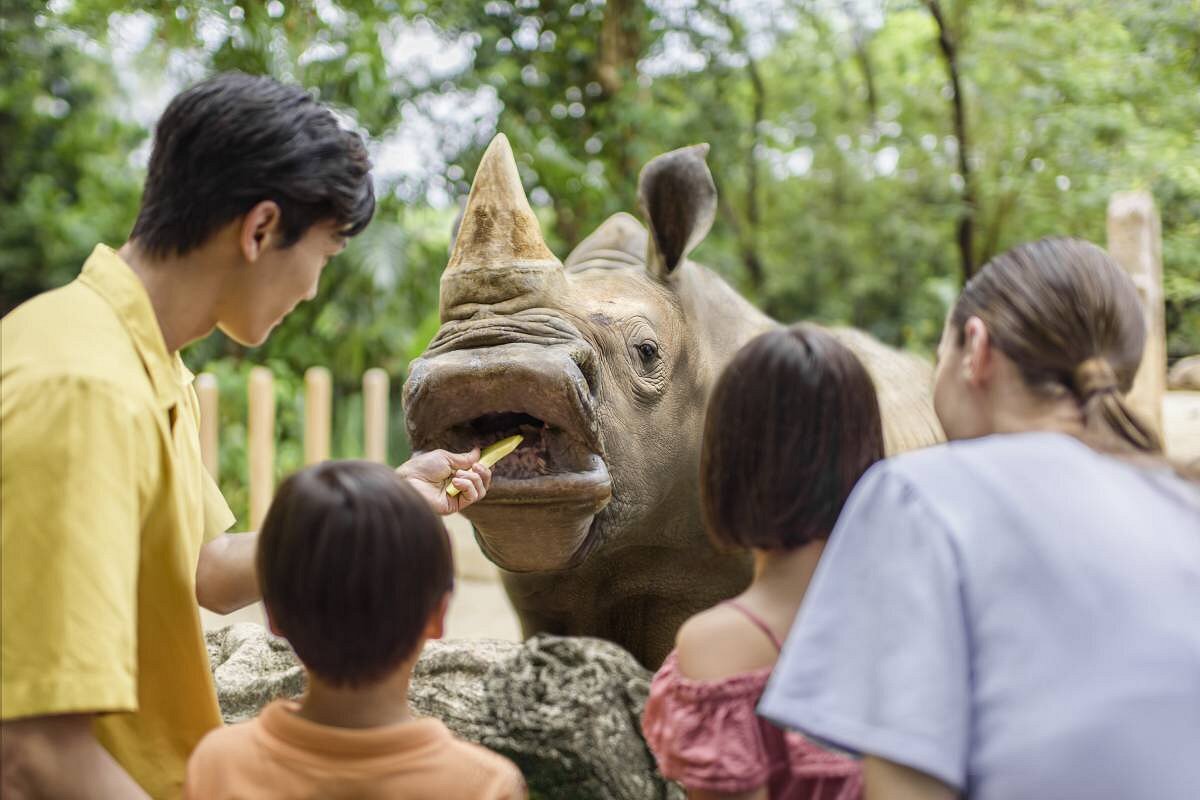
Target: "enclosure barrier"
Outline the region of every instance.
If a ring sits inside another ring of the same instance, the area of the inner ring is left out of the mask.
[[[1146,342],[1141,363],[1128,398],[1130,407],[1151,425],[1161,438],[1163,434],[1163,406],[1167,383],[1167,364],[1160,219],[1152,197],[1147,191],[1119,192],[1111,196],[1107,213],[1107,250],[1129,273],[1141,299],[1147,327]]]
[[[249,479],[250,530],[258,530],[273,496],[275,456],[275,403],[273,374],[262,366],[251,369],[248,382],[247,455]],[[304,439],[304,464],[314,464],[329,458],[332,421],[332,380],[329,370],[323,367],[310,367],[305,374]],[[387,464],[388,405],[389,377],[383,369],[372,368],[363,375],[363,403],[364,457],[369,460]],[[200,434],[202,460],[212,476],[217,476],[219,467],[219,422],[218,385],[214,375],[202,372],[195,380],[201,415]]]

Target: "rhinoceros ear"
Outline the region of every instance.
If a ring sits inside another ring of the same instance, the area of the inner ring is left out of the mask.
[[[652,159],[639,174],[638,194],[640,207],[649,224],[651,235],[647,250],[647,270],[661,279],[667,278],[706,235],[710,229],[717,209],[717,192],[705,158],[710,145],[698,144],[669,152]]]

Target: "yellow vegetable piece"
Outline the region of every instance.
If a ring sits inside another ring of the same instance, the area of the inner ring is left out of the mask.
[[[483,450],[479,461],[490,468],[502,459],[513,452],[523,440],[523,435],[513,435],[494,443]],[[446,490],[447,495],[451,497],[457,496],[461,491],[451,483]]]

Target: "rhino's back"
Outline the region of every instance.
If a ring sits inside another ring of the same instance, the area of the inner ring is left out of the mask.
[[[927,446],[944,440],[943,432],[934,412],[932,398],[933,366],[920,357],[885,345],[865,332],[851,328],[835,328],[830,331],[864,363],[875,384],[882,414],[886,451],[890,455]]]

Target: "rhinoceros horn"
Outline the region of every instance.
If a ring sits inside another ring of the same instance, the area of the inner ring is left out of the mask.
[[[566,287],[562,264],[545,244],[538,221],[526,198],[508,139],[504,134],[497,134],[487,148],[476,173],[448,263],[442,275],[440,287],[440,312],[442,321],[465,318],[484,311],[500,314],[511,314],[524,309],[548,305],[549,299]]]

